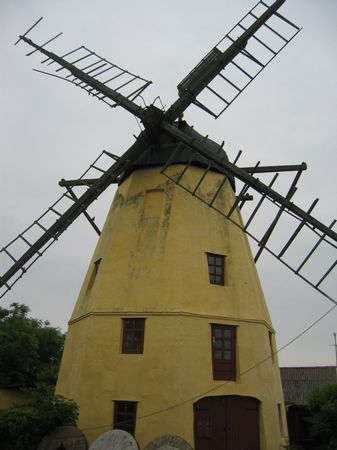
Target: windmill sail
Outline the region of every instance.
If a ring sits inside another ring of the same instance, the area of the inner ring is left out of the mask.
[[[0,256],[2,265],[8,267],[0,277],[0,298],[4,296],[11,288],[23,275],[32,264],[44,254],[44,253],[59,237],[71,224],[75,219],[85,212],[89,205],[95,201],[101,193],[113,183],[118,182],[120,176],[132,165],[132,161],[140,155],[147,147],[146,141],[142,133],[136,142],[124,154],[107,169],[98,167],[95,163],[90,167],[103,174],[96,180],[83,181],[82,185],[89,185],[86,191],[77,199],[67,193],[63,194],[51,207],[21,233],[0,250]],[[20,244],[24,244],[24,251]],[[87,172],[80,178],[84,178]]]
[[[61,56],[49,51],[43,47],[58,37],[61,33],[46,42],[41,46],[26,37],[26,33],[20,37],[18,42],[22,40],[35,49],[27,54],[28,57],[38,51],[47,57],[40,62],[47,67],[47,71],[39,70],[35,69],[35,71],[55,77],[71,83],[84,90],[92,96],[112,107],[121,106],[139,118],[143,117],[143,108],[134,102],[151,83],[151,82],[120,67],[95,53],[84,46],[81,46],[68,52]]]
[[[331,301],[337,304],[337,300],[335,291],[330,292],[325,286],[336,268],[337,233],[333,229],[337,220],[333,220],[328,227],[313,217],[311,212],[319,200],[315,200],[306,212],[291,201],[296,189],[296,185],[303,169],[300,167],[286,195],[282,195],[272,188],[276,178],[274,177],[269,186],[263,183],[246,170],[240,168],[208,150],[206,146],[172,126],[166,124],[162,127],[173,136],[180,140],[180,146],[187,146],[193,156],[197,154],[204,159],[205,170],[195,186],[187,186],[184,182],[184,176],[188,170],[189,162],[182,171],[172,176],[167,169],[170,165],[174,155],[167,162],[162,171],[165,176],[178,185],[231,221],[249,235],[258,245],[255,261],[259,258],[262,251],[266,250],[293,272],[313,287]],[[272,248],[268,242],[278,223],[283,213],[287,214],[295,224],[295,229],[292,225],[293,232],[288,236],[279,249]],[[226,211],[217,209],[217,198],[221,197],[222,188],[234,177],[242,182],[242,188],[233,204]],[[265,200],[276,207],[275,215],[260,236],[252,233],[250,226]],[[298,242],[302,229],[309,230],[311,247],[308,248],[298,263],[287,259],[285,253]],[[244,204],[249,189],[253,190],[255,195],[259,200],[244,224],[240,221],[234,221],[232,216],[236,208]],[[198,195],[209,170],[221,167],[224,173],[222,182],[214,187],[213,192],[209,192],[207,198]],[[329,253],[324,266],[320,263],[315,264],[315,272],[307,274],[306,270],[308,261],[312,262],[316,255],[319,255],[319,250]],[[251,167],[250,172],[255,171]]]
[[[285,0],[279,0],[269,6],[263,1],[258,2],[217,44],[181,82],[178,86],[179,97],[166,114],[172,119],[178,118],[183,111],[192,103],[216,118],[222,114],[238,96],[296,35],[301,29],[277,12]]]
[[[153,105],[145,109],[134,102],[151,82],[119,67],[83,46],[59,56],[45,49],[45,45],[56,39],[59,34],[39,46],[26,36],[41,20],[37,21],[17,42],[24,41],[34,49],[28,55],[39,52],[47,56],[42,62],[50,71],[46,73],[74,84],[110,106],[119,105],[141,119],[147,131],[142,132],[133,146],[98,178],[74,180],[60,183],[68,190],[47,212],[53,219],[47,227],[42,224],[43,215],[15,239],[2,249],[0,253],[13,263],[0,279],[0,286],[4,286],[5,293],[76,218],[83,213],[99,234],[99,230],[86,212],[87,207],[112,183],[123,179],[123,174],[127,173],[140,155],[156,141],[164,143],[166,138],[176,143],[176,152],[184,153],[184,149],[188,148],[188,154],[198,155],[197,159],[203,159],[206,170],[196,186],[189,190],[194,195],[198,196],[198,190],[207,174],[212,167],[224,174],[223,182],[215,190],[211,199],[200,199],[215,209],[218,195],[228,179],[233,185],[235,179],[244,184],[229,211],[220,212],[231,221],[235,209],[244,205],[247,200],[252,198],[249,190],[253,189],[260,198],[245,225],[237,224],[258,243],[257,260],[264,249],[269,251],[294,272],[330,299],[322,287],[336,267],[335,257],[315,282],[302,274],[307,263],[321,246],[326,245],[336,250],[337,234],[333,231],[334,221],[328,228],[310,214],[316,202],[305,212],[291,201],[299,177],[304,167],[299,168],[294,180],[285,196],[272,189],[273,180],[268,186],[252,175],[259,169],[244,170],[218,156],[209,153],[204,145],[170,123],[177,119],[192,102],[215,117],[220,115],[278,53],[290,42],[301,29],[277,12],[286,0],[277,0],[271,6],[260,0],[244,17],[178,85],[179,97],[165,114]],[[296,267],[290,265],[284,257],[305,227],[319,239]],[[271,236],[284,212],[299,221],[296,228],[279,251],[274,251],[269,244]],[[266,199],[278,208],[275,215],[261,236],[257,236],[248,229]],[[220,109],[214,110],[201,100],[206,91],[211,94],[220,102]],[[17,257],[11,249],[18,242],[24,243],[29,248]],[[183,177],[189,167],[188,161],[183,171],[171,180],[184,188]],[[78,198],[72,189],[76,185],[87,186],[87,190]],[[59,211],[55,206],[65,199],[72,202],[71,206]],[[33,229],[39,229],[33,241],[26,235]],[[166,169],[172,160],[159,160],[166,163],[162,173],[167,176]],[[219,81],[229,94],[216,90]]]

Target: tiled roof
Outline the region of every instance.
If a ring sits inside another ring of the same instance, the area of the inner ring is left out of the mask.
[[[285,404],[308,405],[308,397],[314,387],[322,385],[337,382],[337,377],[336,366],[325,366],[323,367],[288,367],[280,368],[284,395]]]

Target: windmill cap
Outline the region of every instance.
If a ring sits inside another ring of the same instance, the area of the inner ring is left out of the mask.
[[[148,167],[163,166],[170,158],[170,165],[177,164],[189,164],[207,169],[209,163],[208,159],[198,153],[194,153],[190,147],[184,146],[178,151],[175,151],[180,143],[170,137],[165,135],[160,137],[160,142],[149,145],[148,149],[136,160],[128,172],[124,173],[120,180],[120,184],[135,170]],[[183,119],[174,123],[174,126],[203,145],[207,150],[223,158],[228,161],[228,157],[222,147],[215,142],[199,133],[192,127],[187,124]],[[224,169],[216,163],[212,163],[211,170],[225,174]],[[229,180],[234,190],[234,178],[229,176]]]

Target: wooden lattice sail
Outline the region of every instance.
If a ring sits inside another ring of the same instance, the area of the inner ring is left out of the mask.
[[[61,181],[60,185],[66,188],[65,194],[19,235],[2,248],[0,255],[6,261],[0,284],[3,296],[80,215],[84,214],[100,237],[71,319],[56,392],[77,400],[80,407],[79,425],[90,441],[113,426],[134,433],[142,448],[150,441],[164,434],[178,435],[198,450],[232,449],[275,450],[287,442],[287,431],[273,329],[254,263],[263,251],[267,251],[335,304],[335,299],[325,284],[336,268],[337,235],[333,229],[335,220],[328,227],[311,216],[317,200],[306,211],[292,201],[298,180],[306,165],[238,167],[237,160],[230,162],[221,146],[200,135],[181,119],[183,112],[193,104],[217,118],[290,41],[300,29],[278,12],[285,0],[277,0],[271,6],[261,1],[222,39],[178,85],[178,98],[166,112],[152,104],[145,108],[140,99],[149,81],[122,68],[82,46],[59,55],[45,49],[59,34],[39,46],[27,36],[39,21],[17,40],[34,48],[28,54],[40,53],[44,55],[42,72],[71,83],[112,107],[123,107],[141,122],[143,129],[132,146],[120,158],[105,151],[79,179]],[[113,182],[119,186],[101,234],[87,210],[88,206]],[[286,195],[279,194],[273,186],[276,176],[266,185],[257,177],[260,172],[295,171],[295,176]],[[287,259],[289,247],[294,245],[303,228],[313,236],[312,245],[298,265]],[[323,244],[333,251],[331,261],[324,261],[323,272],[309,277],[302,270]],[[270,235],[276,231],[282,214],[288,214],[295,224],[284,244],[276,250],[270,246]],[[259,235],[252,233],[251,225],[266,200],[277,210],[274,218]],[[256,201],[246,221],[241,218],[241,210],[248,201]],[[259,249],[253,259],[247,236],[255,240]],[[85,188],[79,196],[75,191],[78,187]],[[102,157],[108,158],[108,163],[101,166]]]

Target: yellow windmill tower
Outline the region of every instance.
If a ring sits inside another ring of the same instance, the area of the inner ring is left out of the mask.
[[[160,435],[173,434],[181,437],[197,449],[237,448],[262,449],[277,449],[286,435],[286,423],[279,372],[276,358],[270,357],[274,350],[274,333],[246,236],[240,229],[161,174],[160,167],[177,146],[175,142],[155,146],[120,183],[91,262],[70,322],[57,388],[57,392],[76,400],[80,407],[79,427],[86,433],[89,442],[112,427],[125,429],[135,434],[141,448]],[[202,160],[197,158],[192,161],[184,175],[184,185],[193,188],[205,172]],[[224,175],[211,169],[198,188],[198,195],[208,194],[223,183]],[[214,205],[221,210],[229,210],[235,201],[232,185],[227,179]],[[185,148],[166,170],[170,178],[179,176],[191,156]],[[177,122],[176,127],[199,142],[204,140],[184,122]],[[205,146],[217,155],[224,150],[208,140]],[[239,212],[235,210],[232,218],[239,220]],[[257,368],[256,363],[265,360]]]
[[[62,77],[111,106],[120,105],[141,120],[144,129],[130,148],[112,164],[99,178],[62,181],[68,191],[65,196],[74,202],[66,211],[58,212],[56,203],[48,211],[58,217],[47,229],[41,217],[29,229],[40,230],[41,236],[31,245],[24,232],[18,238],[29,244],[28,250],[17,260],[11,255],[12,242],[2,250],[15,262],[1,278],[1,285],[8,291],[26,269],[25,264],[38,258],[82,212],[92,222],[85,209],[110,185],[117,182],[119,186],[90,264],[70,322],[56,392],[76,400],[80,409],[78,426],[84,431],[90,444],[99,435],[112,428],[124,429],[135,435],[141,449],[160,436],[175,435],[197,450],[278,450],[288,439],[281,384],[275,349],[274,332],[247,239],[248,226],[264,199],[270,199],[280,210],[259,242],[260,250],[264,249],[281,213],[287,211],[300,223],[278,256],[279,260],[305,224],[309,224],[310,230],[320,237],[320,242],[330,239],[337,240],[336,233],[315,219],[290,201],[303,165],[286,168],[298,171],[286,197],[259,181],[253,172],[274,171],[281,167],[240,168],[234,163],[230,163],[222,147],[201,135],[180,118],[191,103],[217,118],[298,32],[299,28],[278,12],[285,0],[277,0],[270,7],[262,0],[209,52],[178,86],[179,97],[166,112],[152,105],[145,108],[134,102],[151,82],[120,68],[82,46],[61,57],[34,43],[27,35],[35,25],[19,38],[47,57],[41,63],[56,66]],[[250,195],[248,189],[262,196],[248,221],[244,225],[239,208]],[[86,186],[87,190],[78,198],[74,195],[73,186]],[[245,184],[239,193],[235,188],[237,180]],[[212,96],[211,100],[204,98],[205,91]],[[314,286],[320,290],[320,282]]]

